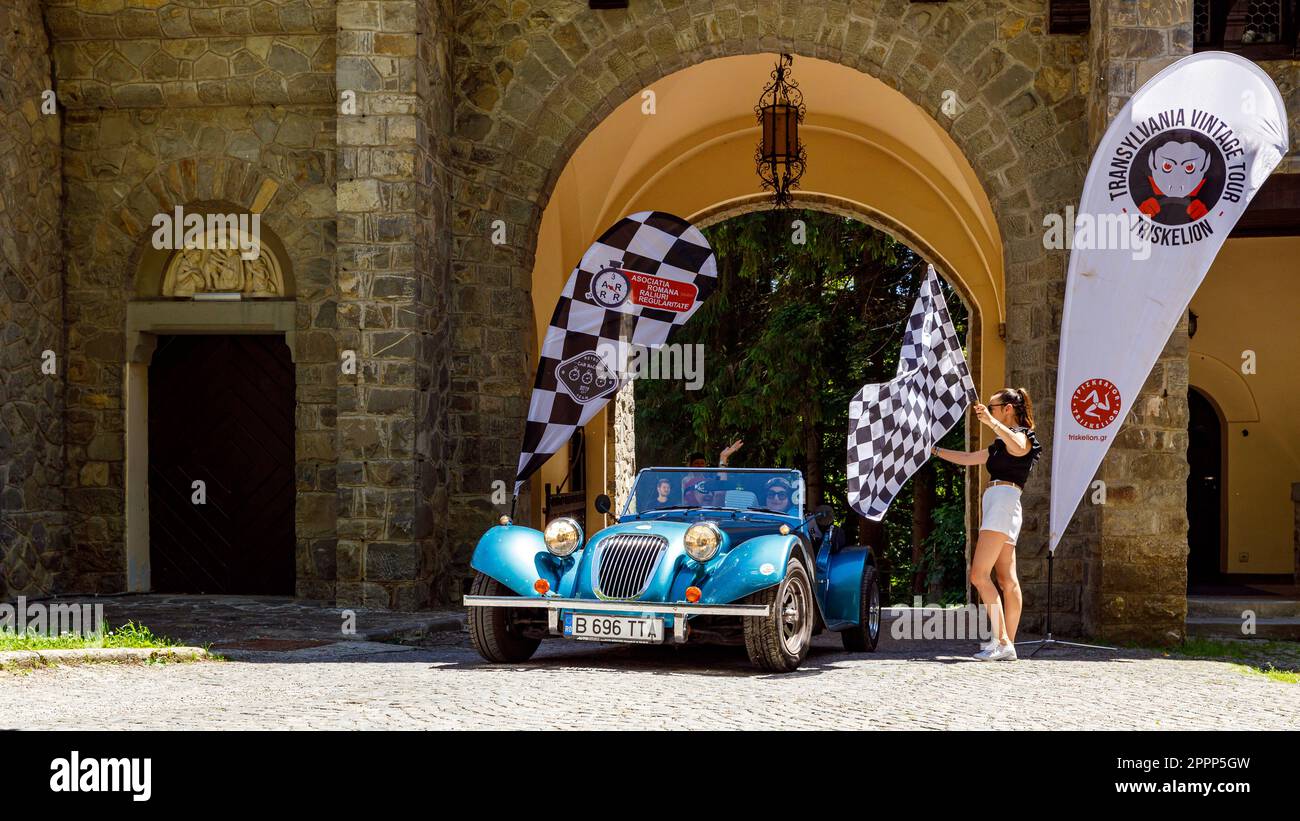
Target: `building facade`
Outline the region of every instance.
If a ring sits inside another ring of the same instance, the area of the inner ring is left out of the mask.
[[[1038,398],[1041,440],[1050,442],[1059,319],[1069,252],[1044,248],[1044,218],[1076,205],[1094,144],[1136,87],[1174,60],[1203,47],[1230,47],[1254,57],[1277,81],[1291,113],[1291,151],[1223,253],[1166,348],[1099,473],[1106,501],[1085,500],[1057,555],[1056,629],[1116,639],[1175,640],[1184,634],[1189,571],[1288,579],[1296,573],[1300,429],[1293,383],[1300,366],[1290,319],[1300,307],[1293,260],[1300,258],[1300,77],[1293,3],[1257,20],[1236,4],[1158,0],[908,2],[904,0],[630,0],[626,9],[594,10],[571,0],[15,0],[0,9],[0,388],[0,596],[162,589],[281,593],[351,605],[415,608],[458,600],[474,541],[509,502],[541,327],[579,252],[614,218],[649,206],[704,224],[763,206],[753,174],[753,105],[776,53],[791,53],[808,101],[809,169],[798,202],[880,224],[936,263],[972,308],[971,358],[983,395],[1005,384],[1024,385]],[[184,213],[258,217],[265,261],[156,246],[157,216]],[[621,490],[630,464],[630,397],[623,396],[585,430],[585,495]],[[1027,493],[1020,565],[1030,624],[1045,610],[1046,469]],[[536,522],[566,454],[533,481],[517,512]]]

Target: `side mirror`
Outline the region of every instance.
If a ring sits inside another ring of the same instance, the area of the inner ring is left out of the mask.
[[[834,521],[834,513],[833,509],[830,505],[824,504],[817,507],[815,511],[815,520],[819,527],[824,531],[833,525]]]
[[[594,506],[596,511],[603,515],[609,514],[612,509],[612,502],[609,496],[605,494],[599,494],[594,501]]]

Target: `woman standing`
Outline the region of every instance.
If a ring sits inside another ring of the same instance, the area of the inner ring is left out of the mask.
[[[973,657],[981,661],[1012,660],[1017,659],[1014,642],[1022,607],[1022,597],[1015,564],[1015,547],[1022,521],[1021,494],[1032,467],[1042,453],[1035,436],[1031,400],[1025,388],[1005,388],[995,394],[988,405],[976,404],[974,410],[980,422],[990,427],[998,438],[986,449],[973,452],[957,451],[935,447],[932,452],[946,461],[962,465],[986,464],[991,480],[983,495],[981,523],[969,577],[989,614],[994,638]],[[1000,597],[991,577],[995,569],[1004,599]]]

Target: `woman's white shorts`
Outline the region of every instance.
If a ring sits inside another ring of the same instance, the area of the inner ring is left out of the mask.
[[[986,488],[982,498],[982,513],[980,530],[991,530],[1007,534],[1009,542],[1015,543],[1022,523],[1021,490],[1013,485],[994,485]]]

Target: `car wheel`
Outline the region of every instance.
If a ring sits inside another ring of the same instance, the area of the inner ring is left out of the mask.
[[[815,614],[815,606],[807,572],[797,558],[791,557],[787,565],[785,577],[781,583],[747,597],[750,603],[769,605],[769,615],[765,617],[747,617],[743,618],[746,649],[751,662],[765,670],[773,672],[790,672],[798,668],[808,653]]]
[[[878,645],[881,621],[881,600],[876,569],[873,565],[866,565],[861,580],[862,585],[859,610],[859,624],[840,633],[845,650],[852,652],[873,652]]]
[[[530,658],[539,646],[541,639],[529,638],[520,634],[512,619],[511,608],[489,607],[468,607],[468,624],[472,644],[477,652],[486,660],[492,662],[522,662]],[[492,596],[503,596],[514,595],[513,591],[494,579],[480,572],[476,572],[471,588],[471,595]]]

